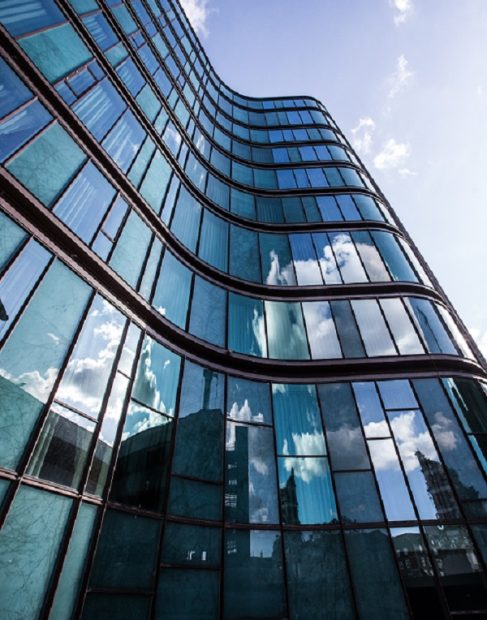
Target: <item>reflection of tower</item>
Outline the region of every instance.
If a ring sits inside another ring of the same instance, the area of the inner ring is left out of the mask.
[[[225,504],[229,510],[229,514],[233,515],[236,521],[245,523],[249,522],[250,513],[249,494],[249,469],[248,446],[248,435],[249,431],[248,427],[235,425],[235,438],[233,451],[227,450],[227,480],[225,498]]]
[[[429,459],[418,450],[415,454],[419,462],[421,470],[425,478],[428,492],[432,498],[436,508],[438,518],[442,519],[457,518],[457,510],[449,482],[443,467],[439,462]]]
[[[281,504],[282,516],[283,522],[289,524],[300,524],[298,510],[298,502],[297,498],[295,474],[293,467],[291,474],[283,487],[281,487],[279,491]]]

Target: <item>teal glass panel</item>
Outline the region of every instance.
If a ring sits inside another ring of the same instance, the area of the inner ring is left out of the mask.
[[[142,588],[147,589],[151,587],[155,565],[160,521],[109,509],[105,514],[96,551],[90,582],[90,587],[121,588],[131,589]]]
[[[242,191],[231,188],[231,212],[232,212],[244,218],[255,220],[256,218],[254,198],[251,194],[242,192]]]
[[[435,379],[417,379],[412,382],[425,416],[429,423],[430,427],[446,466],[450,473],[451,481],[460,499],[464,505],[464,509],[468,512],[468,501],[487,499],[487,484],[474,458],[470,447],[458,422],[454,412],[439,381]]]
[[[336,490],[342,523],[347,524],[380,522],[384,521],[384,517],[381,507],[377,490],[372,472],[366,471],[356,471],[354,472],[348,472],[336,473],[334,477],[335,479]]]
[[[355,320],[348,300],[341,300],[339,301],[331,301],[330,305],[332,312],[344,357],[348,358],[361,357],[365,357],[365,353]]]
[[[298,303],[285,302],[265,301],[265,306],[267,323],[269,354],[270,358],[294,360],[299,359],[309,359],[309,355],[301,305]]]
[[[254,231],[238,226],[230,224],[230,274],[242,279],[261,283],[261,271],[259,261],[254,259],[259,254],[258,237],[258,233]]]
[[[268,383],[260,382],[229,376],[227,380],[227,417],[237,421],[272,424],[272,416],[269,387]]]
[[[487,392],[484,384],[474,380],[458,377],[441,380],[466,431],[476,433],[487,433]]]
[[[237,352],[260,357],[267,357],[267,348],[264,317],[263,310],[263,301],[239,295],[234,293],[229,293],[228,342],[228,348]]]
[[[35,477],[68,487],[77,489],[82,478],[93,436],[94,426],[93,422],[54,402],[49,411],[27,469],[27,473]]]
[[[363,220],[380,221],[384,221],[384,218],[381,212],[377,206],[375,201],[370,197],[365,195],[359,194],[354,194],[353,198],[361,215]]]
[[[361,617],[377,620],[388,620],[392,618],[399,620],[406,620],[410,617],[404,599],[397,569],[394,561],[389,538],[385,530],[378,529],[368,530],[346,531],[345,536],[358,608]]]
[[[140,188],[140,192],[143,197],[158,215],[160,212],[162,203],[169,181],[171,173],[171,168],[166,159],[159,150],[157,150],[148,169]]]
[[[7,164],[7,169],[36,197],[46,206],[50,206],[84,162],[87,157],[84,153],[64,130],[60,125],[56,123],[50,127],[37,138],[23,151]]]
[[[200,258],[220,270],[226,272],[228,267],[228,230],[229,226],[227,222],[213,214],[209,211],[205,209],[202,225],[198,253]]]
[[[290,617],[294,620],[321,620],[325,618],[345,620],[353,620],[355,616],[352,604],[352,596],[342,539],[339,531],[327,531],[299,532],[284,532],[284,545],[287,569],[288,596]]]
[[[156,96],[152,88],[147,84],[146,84],[137,96],[136,99],[137,102],[148,118],[152,122],[154,121],[161,107],[161,104],[159,100]]]
[[[194,480],[185,479],[173,476],[171,480],[168,513],[174,515],[198,519],[213,520],[221,520],[222,506],[222,491],[221,486]]]
[[[424,299],[411,297],[406,299],[406,304],[412,312],[413,319],[427,345],[428,352],[433,353],[441,353],[453,355],[459,355],[448,333],[440,319],[431,301]]]
[[[156,236],[153,241],[147,261],[144,270],[143,276],[139,288],[139,293],[146,301],[150,301],[158,266],[164,249],[161,241]]]
[[[224,376],[214,371],[186,361],[180,399],[179,416],[173,465],[173,473],[184,475],[217,482],[221,481],[223,472],[222,462],[223,440]]]
[[[173,620],[177,618],[183,620],[197,619],[202,620],[214,620],[219,617],[220,583],[220,577],[218,572],[205,570],[193,570],[169,569],[161,570],[156,597],[155,620]]]
[[[365,444],[362,434],[360,422],[350,384],[346,383],[319,384],[318,391],[321,405],[332,466],[334,470],[346,470],[369,469],[370,465],[366,450]]]
[[[179,194],[174,215],[171,224],[171,230],[180,241],[193,252],[195,252],[198,238],[201,215],[201,205],[183,186]]]
[[[326,455],[326,447],[316,393],[315,385],[285,384],[272,384],[272,396],[274,408],[277,454],[306,456],[315,455]]]
[[[34,101],[0,123],[0,160],[2,162],[21,146],[31,138],[51,121],[52,117],[39,101]]]
[[[309,335],[309,342],[311,350],[311,355],[313,359],[334,359],[342,357],[341,349],[331,311],[329,302],[322,301],[320,302],[303,302],[303,310],[305,318],[307,331]]]
[[[151,598],[141,595],[128,595],[120,593],[114,594],[108,594],[88,592],[83,609],[82,620],[106,620],[109,616],[120,620],[145,620],[148,616],[151,605]]]
[[[197,337],[222,347],[225,345],[226,313],[226,298],[227,294],[224,289],[214,285],[196,275],[192,299],[189,332]]]
[[[155,149],[155,144],[148,136],[145,141],[129,171],[128,178],[136,187],[138,187]]]
[[[3,466],[14,467],[20,457],[26,442],[49,395],[91,292],[90,287],[59,262],[55,262],[49,270],[0,353],[0,399],[2,411],[2,424],[4,430],[0,460]]]
[[[220,565],[221,549],[221,530],[216,528],[203,527],[191,525],[187,525],[172,523],[167,523],[165,527],[161,559],[165,563],[195,567],[216,568]]]
[[[82,503],[77,517],[69,544],[49,616],[49,620],[65,620],[70,617],[74,608],[81,583],[85,561],[97,512],[97,507],[86,503]]]
[[[397,281],[405,281],[418,282],[417,277],[399,245],[394,235],[383,231],[373,231],[372,235],[383,259],[388,267],[393,279]]]
[[[229,620],[251,619],[260,620],[280,618],[286,617],[285,597],[283,571],[283,561],[281,547],[281,535],[276,531],[253,531],[225,530],[224,565],[224,617]]]
[[[109,265],[134,289],[137,285],[142,267],[145,259],[152,233],[150,229],[138,215],[133,210],[129,214],[109,262]]]
[[[370,457],[374,466],[375,472],[387,519],[391,521],[416,520],[416,515],[413,508],[408,490],[396,451],[392,439],[374,439],[368,440],[368,445],[370,453]]]
[[[293,261],[287,235],[277,234],[260,233],[259,238],[261,254],[263,282],[269,285],[287,286],[296,285],[296,277],[294,272]]]
[[[115,189],[90,161],[83,169],[56,205],[53,211],[58,218],[62,221],[86,243],[90,243],[115,194]]]
[[[136,403],[132,402],[129,407],[122,433],[122,439],[114,473],[110,496],[111,500],[115,502],[152,511],[161,512],[167,487],[167,480],[169,456],[174,423],[171,418],[167,417]]]
[[[274,446],[274,441],[272,429],[256,425],[248,425],[227,421],[225,447],[226,459],[225,516],[226,520],[244,523],[279,523]]]
[[[170,321],[183,329],[185,328],[192,275],[192,272],[186,267],[168,251],[164,255],[160,272],[152,303],[156,310]]]
[[[0,534],[0,616],[4,618],[37,618],[40,613],[45,591],[49,583],[58,554],[60,545],[72,502],[70,498],[29,487],[22,486],[17,493]]]
[[[4,337],[7,331],[17,316],[23,304],[38,281],[52,256],[47,250],[33,239],[30,239],[0,281],[0,301],[2,313],[0,320],[0,336]]]
[[[137,373],[133,388],[132,397],[144,404],[169,416],[174,416],[176,399],[176,395],[179,378],[180,364],[180,357],[146,335],[142,346]]]
[[[123,31],[128,35],[135,31],[137,27],[135,22],[131,16],[128,10],[125,5],[121,5],[113,8],[112,10],[113,14],[120,25]]]
[[[279,493],[281,505],[281,514],[283,523],[294,525],[337,523],[337,513],[328,460],[326,457],[303,457],[287,456],[278,458],[279,484],[280,488]]]
[[[4,213],[0,211],[0,268],[1,270],[20,245],[27,237],[27,233]]]
[[[90,60],[92,56],[88,49],[76,33],[73,27],[67,23],[22,39],[18,41],[23,49],[39,69],[50,82],[54,82]]]

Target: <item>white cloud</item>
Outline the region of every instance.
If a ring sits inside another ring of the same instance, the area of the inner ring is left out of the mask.
[[[410,69],[409,62],[402,53],[398,58],[396,64],[396,69],[389,79],[389,87],[388,98],[391,99],[395,97],[399,92],[405,89],[412,80],[415,72]]]
[[[394,15],[394,25],[399,26],[407,21],[414,11],[412,0],[389,0],[390,5],[394,8],[396,12]]]
[[[372,135],[375,129],[375,121],[370,117],[364,117],[359,119],[358,125],[355,128],[351,129],[353,146],[360,154],[368,154],[372,148],[373,139]]]
[[[471,327],[470,326],[469,331],[483,355],[487,360],[487,330],[483,331],[477,328]]]
[[[381,151],[375,156],[373,162],[376,169],[383,170],[391,169],[408,170],[404,166],[405,161],[408,159],[411,149],[409,144],[396,142],[395,138],[391,138],[384,143]]]
[[[187,17],[197,34],[207,37],[209,33],[207,23],[210,14],[216,10],[209,7],[209,0],[181,0],[181,4],[185,12]]]

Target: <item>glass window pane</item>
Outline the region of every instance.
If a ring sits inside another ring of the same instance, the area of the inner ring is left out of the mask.
[[[230,292],[229,296],[228,339],[228,348],[237,352],[262,357],[267,357],[267,345],[262,301]]]
[[[416,520],[416,518],[400,466],[399,462],[392,439],[375,439],[368,441],[370,456],[374,466],[376,475],[386,514],[388,520],[392,521],[397,520]]]
[[[184,570],[171,568],[162,570],[160,574],[156,600],[155,617],[159,620],[172,620],[176,618],[186,619],[195,618],[199,620],[213,620],[219,616],[220,584],[220,577],[217,571],[201,570]]]
[[[110,266],[134,289],[137,285],[140,274],[147,252],[152,234],[150,229],[138,215],[132,210],[129,214],[109,262]]]
[[[299,285],[304,285],[323,284],[321,274],[311,236],[310,234],[291,234],[289,238],[292,251],[294,266],[296,271],[297,281]]]
[[[313,620],[323,620],[323,618],[333,618],[343,620],[351,620],[356,617],[352,605],[352,596],[341,535],[338,531],[327,531],[309,532],[285,532],[284,535],[290,617],[294,619]]]
[[[156,151],[140,187],[140,193],[154,211],[159,215],[162,203],[169,181],[172,170],[168,162],[159,150]]]
[[[278,454],[307,456],[312,455],[326,455],[326,449],[316,394],[315,386],[311,385],[287,384],[272,384],[272,395],[274,407],[276,438]]]
[[[259,238],[261,254],[263,281],[268,285],[285,286],[290,286],[296,284],[291,253],[287,236],[274,234],[260,233]]]
[[[151,602],[150,598],[146,596],[128,595],[120,593],[112,594],[108,594],[88,592],[83,608],[82,620],[103,620],[108,617],[115,617],[119,620],[134,620],[134,618],[145,618],[148,616]]]
[[[235,420],[243,422],[250,422],[272,424],[272,417],[269,388],[269,384],[235,377],[228,376],[227,383],[227,416]]]
[[[342,358],[341,350],[329,303],[327,302],[303,302],[303,308],[311,352],[312,359],[327,359]]]
[[[360,616],[366,618],[374,618],[374,620],[406,620],[409,616],[404,599],[395,562],[393,558],[390,542],[386,530],[376,529],[374,530],[350,530],[345,532],[345,538]]]
[[[153,573],[155,566],[158,536],[160,523],[156,520],[108,509],[105,514],[96,551],[90,582],[90,587],[119,588],[150,588],[152,584]]]
[[[269,353],[269,357],[280,359],[309,359],[309,355],[303,317],[301,307],[299,303],[265,301],[265,305],[267,324]]]
[[[389,427],[386,421],[381,403],[374,383],[372,382],[366,382],[362,383],[352,383],[353,388],[364,430],[366,438],[385,437],[390,437]]]
[[[0,353],[0,397],[2,404],[2,424],[4,429],[0,461],[5,467],[14,467],[21,455],[24,445],[30,434],[44,403],[48,398],[91,292],[90,287],[59,262],[55,262],[50,268],[6,343]]]
[[[198,253],[199,257],[213,266],[222,271],[226,272],[228,265],[228,223],[205,209],[202,226]]]
[[[81,121],[93,135],[98,142],[101,141],[126,108],[127,106],[115,87],[108,79],[104,79],[93,88],[81,99],[76,102],[73,106],[73,110]]]
[[[261,283],[261,274],[260,263],[254,258],[259,254],[258,237],[258,233],[254,231],[238,226],[230,224],[230,274],[239,278]]]
[[[401,355],[418,354],[424,353],[424,348],[408,315],[404,307],[402,300],[398,298],[386,298],[379,300],[380,304],[393,335],[394,340]]]
[[[150,407],[170,416],[174,416],[175,411],[176,395],[179,378],[180,362],[180,357],[146,335],[141,351],[137,374],[132,393],[133,398]]]
[[[180,191],[171,225],[171,230],[181,242],[193,252],[195,252],[198,238],[201,215],[201,205],[183,186]]]
[[[373,241],[369,232],[365,231],[352,232],[351,235],[357,250],[361,258],[369,279],[372,282],[382,282],[389,281],[390,277],[386,269],[379,253]]]
[[[184,374],[181,390],[179,417],[176,439],[175,453],[173,461],[173,473],[218,482],[222,481],[223,471],[222,462],[224,422],[224,376],[220,374],[187,361],[185,365]]]
[[[225,345],[226,313],[226,291],[195,275],[195,280],[192,299],[189,332],[197,337],[222,347]]]
[[[152,303],[156,310],[170,321],[183,329],[185,328],[189,299],[192,272],[167,250],[163,258],[161,268]]]
[[[243,523],[279,523],[278,513],[274,445],[272,429],[259,426],[227,422],[225,447],[226,453],[225,508],[225,516],[227,520]]]
[[[481,387],[486,385],[471,379],[457,377],[442,380],[455,409],[461,420],[464,427],[467,432],[482,433],[487,433],[487,392]]]
[[[368,279],[351,238],[350,234],[343,232],[330,232],[328,235],[331,241],[334,255],[342,277],[345,283],[367,282]]]
[[[332,466],[334,470],[363,469],[370,469],[370,463],[368,458],[352,391],[349,383],[336,383],[318,385],[318,392],[320,400]]]
[[[0,211],[0,269],[2,269],[21,244],[27,238],[27,233],[4,213]]]
[[[170,514],[198,519],[213,520],[221,520],[222,507],[221,486],[204,482],[186,479],[173,476],[171,480],[168,513]]]
[[[428,353],[442,353],[454,355],[459,355],[451,339],[439,318],[432,304],[429,300],[410,297],[405,300],[407,306],[412,313],[413,320],[424,339],[428,348]]]
[[[331,301],[330,304],[344,357],[348,358],[359,357],[365,357],[365,352],[362,344],[353,313],[352,312],[349,301],[344,300],[342,301]]]
[[[110,496],[112,501],[148,510],[161,511],[167,489],[167,477],[169,456],[173,429],[173,421],[169,418],[131,401],[125,421],[122,436],[122,440],[115,469]]]
[[[39,618],[45,591],[48,586],[57,557],[72,502],[70,498],[26,486],[22,486],[17,493],[0,534],[0,615],[5,618]],[[29,594],[19,595],[20,591]]]
[[[35,196],[46,206],[50,206],[84,162],[86,158],[84,153],[64,130],[56,123],[50,127],[31,143],[23,151],[7,164],[6,168]]]
[[[0,123],[0,161],[3,161],[44,127],[51,121],[52,117],[39,101],[35,101]]]
[[[31,92],[10,67],[2,58],[0,61],[0,117],[3,117],[33,97]],[[1,17],[2,23],[5,23]]]
[[[167,523],[165,528],[162,552],[162,561],[165,563],[195,567],[216,568],[220,565],[221,551],[221,529],[171,523]]]
[[[384,519],[373,475],[372,473],[367,471],[362,472],[358,472],[335,473],[335,478],[336,490],[341,517],[343,524],[380,522],[385,520]]]
[[[278,459],[281,511],[283,523],[298,525],[328,523],[333,523],[337,521],[337,513],[328,460],[326,457],[288,457],[278,457]]]
[[[103,141],[103,146],[109,155],[122,170],[126,172],[137,154],[146,136],[145,132],[131,111],[127,110],[122,116]]]
[[[372,356],[397,355],[395,348],[376,300],[364,299],[360,300],[352,300],[351,303],[368,356]]]
[[[319,262],[323,276],[325,284],[341,284],[342,280],[328,235],[325,233],[314,233],[312,236],[317,253]]]
[[[86,243],[90,243],[115,194],[115,190],[93,164],[88,163],[80,173],[59,201],[54,208],[54,214],[62,221]]]
[[[229,620],[236,620],[242,618],[259,620],[279,618],[286,616],[285,598],[281,544],[281,535],[276,531],[256,531],[226,530],[225,535],[224,560],[224,609],[225,617]]]

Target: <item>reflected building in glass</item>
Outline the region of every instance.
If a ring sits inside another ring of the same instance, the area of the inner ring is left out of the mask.
[[[0,3],[0,492],[0,617],[7,619],[137,619],[262,620],[474,618],[486,617],[487,501],[487,368],[478,350],[397,217],[322,103],[311,97],[255,99],[238,94],[221,82],[176,0],[6,0]]]

